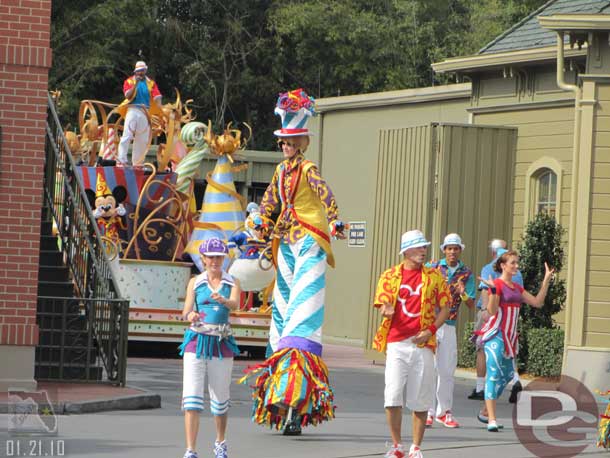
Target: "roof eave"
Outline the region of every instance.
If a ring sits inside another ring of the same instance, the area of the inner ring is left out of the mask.
[[[551,61],[556,59],[557,48],[554,46],[550,47],[537,48],[497,53],[490,53],[465,57],[448,59],[444,61],[432,64],[433,70],[437,73],[462,72],[472,72],[485,69],[501,68],[509,65],[538,62]],[[586,45],[579,49],[573,49],[568,45],[565,49],[565,57],[571,57],[586,56]]]
[[[558,31],[582,31],[605,30],[610,30],[610,15],[602,15],[598,14],[594,15],[590,14],[558,14],[560,15],[540,16],[537,18],[542,28]]]
[[[415,103],[432,102],[439,100],[445,100],[461,98],[469,98],[471,95],[471,83],[456,84],[419,88],[373,93],[337,97],[321,98],[316,100],[316,112],[321,113],[339,110],[371,108],[375,108],[382,106],[409,104]]]

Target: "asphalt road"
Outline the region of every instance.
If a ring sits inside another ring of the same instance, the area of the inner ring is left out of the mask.
[[[243,458],[291,457],[298,458],[334,458],[383,457],[389,437],[383,409],[383,367],[363,364],[357,365],[341,364],[337,366],[331,365],[331,381],[335,389],[336,419],[314,428],[307,428],[300,437],[284,437],[278,432],[257,426],[250,421],[251,402],[248,388],[242,385],[233,384],[228,432],[229,456]],[[183,418],[180,410],[181,390],[181,359],[130,358],[128,369],[128,384],[156,392],[162,396],[162,409],[59,416],[59,435],[53,439],[42,438],[40,445],[32,437],[20,438],[20,456],[58,456],[59,447],[63,447],[63,456],[78,457],[181,458],[184,452],[184,433]],[[512,406],[506,402],[506,394],[499,404],[499,418],[506,428],[498,433],[488,433],[476,419],[479,403],[465,398],[472,388],[472,380],[458,379],[455,390],[454,415],[461,424],[461,428],[450,430],[437,423],[426,431],[423,448],[425,458],[486,456],[496,458],[514,458],[535,456],[521,444],[512,426]],[[202,417],[198,448],[200,457],[212,457],[214,434],[213,420],[207,410]],[[5,428],[0,434],[0,456],[16,456],[16,438],[8,436]],[[585,444],[590,444],[579,456],[609,456],[594,446],[595,431],[589,428]],[[233,380],[240,378],[243,370],[251,361],[241,360],[235,363]],[[404,442],[409,445],[410,419],[406,414],[403,422]],[[549,445],[566,446],[560,441],[547,437]],[[573,456],[553,451],[552,457]],[[0,417],[0,425],[7,425],[7,420],[5,415]]]

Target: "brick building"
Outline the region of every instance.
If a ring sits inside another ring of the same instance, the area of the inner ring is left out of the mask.
[[[38,341],[38,328],[36,324],[36,306],[45,137],[45,126],[47,107],[48,73],[51,63],[50,32],[51,0],[2,0],[0,7],[0,234],[0,368],[0,392],[10,387],[35,388],[34,373],[35,347]]]

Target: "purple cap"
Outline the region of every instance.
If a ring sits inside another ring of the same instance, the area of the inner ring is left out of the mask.
[[[208,256],[224,256],[228,255],[228,249],[226,244],[220,239],[215,237],[209,239],[203,240],[199,248],[200,255]]]

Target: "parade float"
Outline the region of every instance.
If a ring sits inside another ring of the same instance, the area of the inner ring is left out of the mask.
[[[212,237],[219,237],[230,243],[232,251],[225,268],[238,278],[244,279],[241,309],[231,312],[231,323],[237,343],[252,354],[263,355],[267,345],[270,320],[269,298],[274,276],[270,243],[257,235],[256,204],[250,203],[248,219],[245,213],[247,201],[236,190],[232,175],[248,165],[238,165],[247,141],[242,132],[228,125],[222,134],[215,136],[210,123],[195,122],[187,100],[183,105],[177,92],[176,102],[162,106],[163,115],[151,118],[150,147],[155,136],[166,141],[156,145],[156,160],[143,166],[117,166],[115,161],[122,128],[123,118],[114,105],[92,100],[82,101],[79,116],[79,133],[66,131],[66,137],[73,155],[81,163],[78,172],[86,190],[121,296],[130,300],[129,327],[129,341],[170,342],[180,343],[187,325],[181,317],[187,281],[202,268],[197,249],[203,240]],[[203,160],[215,161],[214,169],[205,175],[206,187],[201,207],[197,209],[194,187]]]

